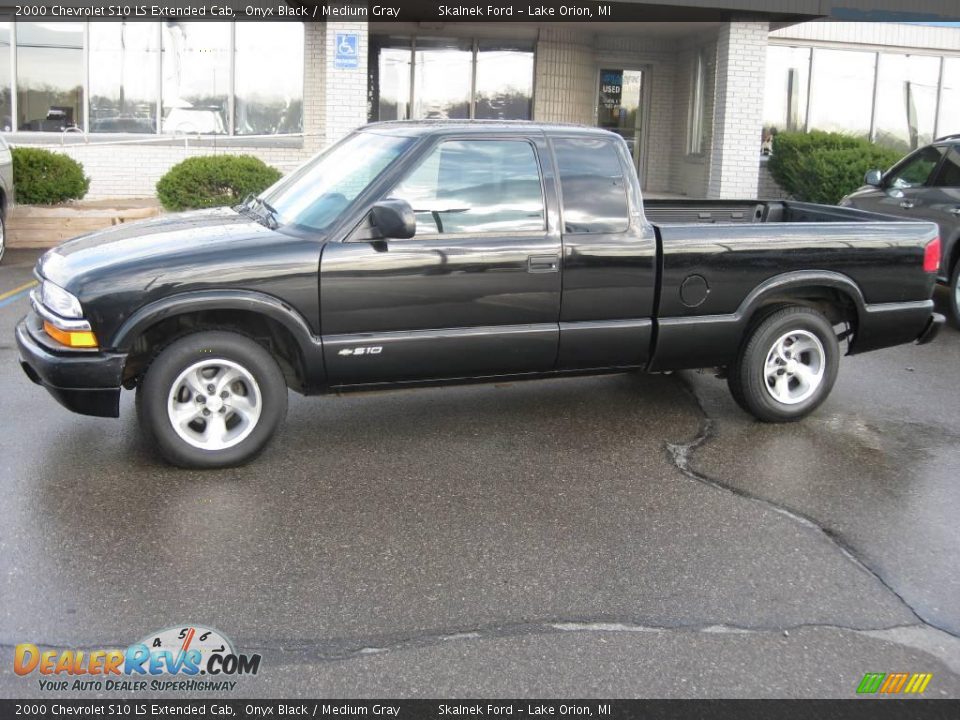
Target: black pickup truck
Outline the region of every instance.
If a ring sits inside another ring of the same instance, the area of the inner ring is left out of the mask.
[[[286,414],[288,388],[307,394],[493,379],[720,367],[738,404],[762,421],[794,421],[813,411],[829,393],[837,375],[841,343],[850,354],[934,337],[943,321],[931,299],[940,258],[936,224],[899,220],[848,208],[750,200],[644,202],[624,140],[602,130],[570,126],[492,122],[400,122],[367,125],[241,206],[169,216],[90,234],[51,250],[39,260],[32,310],[15,331],[26,374],[74,412],[117,418],[121,388],[137,389],[138,416],[166,458],[181,466],[216,467],[244,462],[264,447]]]

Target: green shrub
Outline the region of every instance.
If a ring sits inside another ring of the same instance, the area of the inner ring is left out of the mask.
[[[172,167],[158,182],[156,186],[158,196],[164,208],[174,211],[224,206],[236,204],[249,194],[258,194],[282,177],[280,172],[252,156],[244,155],[219,155],[189,158]]]
[[[84,176],[82,165],[67,155],[38,148],[18,147],[12,149],[12,159],[15,201],[22,204],[52,204],[61,203],[67,200],[83,198],[89,189],[90,179]]]
[[[876,145],[864,139],[836,133],[813,131],[809,133],[781,132],[774,137],[773,148],[768,167],[774,178],[783,189],[799,200],[834,205],[843,197],[862,185],[866,171],[874,168],[886,170],[897,162],[902,155],[896,151]]]

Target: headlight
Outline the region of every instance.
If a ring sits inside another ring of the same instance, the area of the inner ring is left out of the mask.
[[[81,305],[77,298],[65,290],[44,279],[41,286],[40,301],[45,307],[61,317],[79,319],[83,317]]]

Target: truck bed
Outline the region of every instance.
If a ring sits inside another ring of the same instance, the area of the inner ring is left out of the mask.
[[[644,211],[647,219],[655,225],[678,224],[712,224],[850,222],[882,221],[887,222],[910,222],[902,218],[859,210],[852,208],[782,200],[715,200],[693,199],[688,200],[666,199],[656,200],[644,199]]]

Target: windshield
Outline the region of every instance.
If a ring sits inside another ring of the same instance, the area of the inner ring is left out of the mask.
[[[366,132],[350,136],[267,189],[260,197],[264,203],[274,214],[279,225],[292,225],[317,231],[326,229],[359,194],[369,186],[388,165],[392,163],[411,142],[410,138],[389,136]]]

